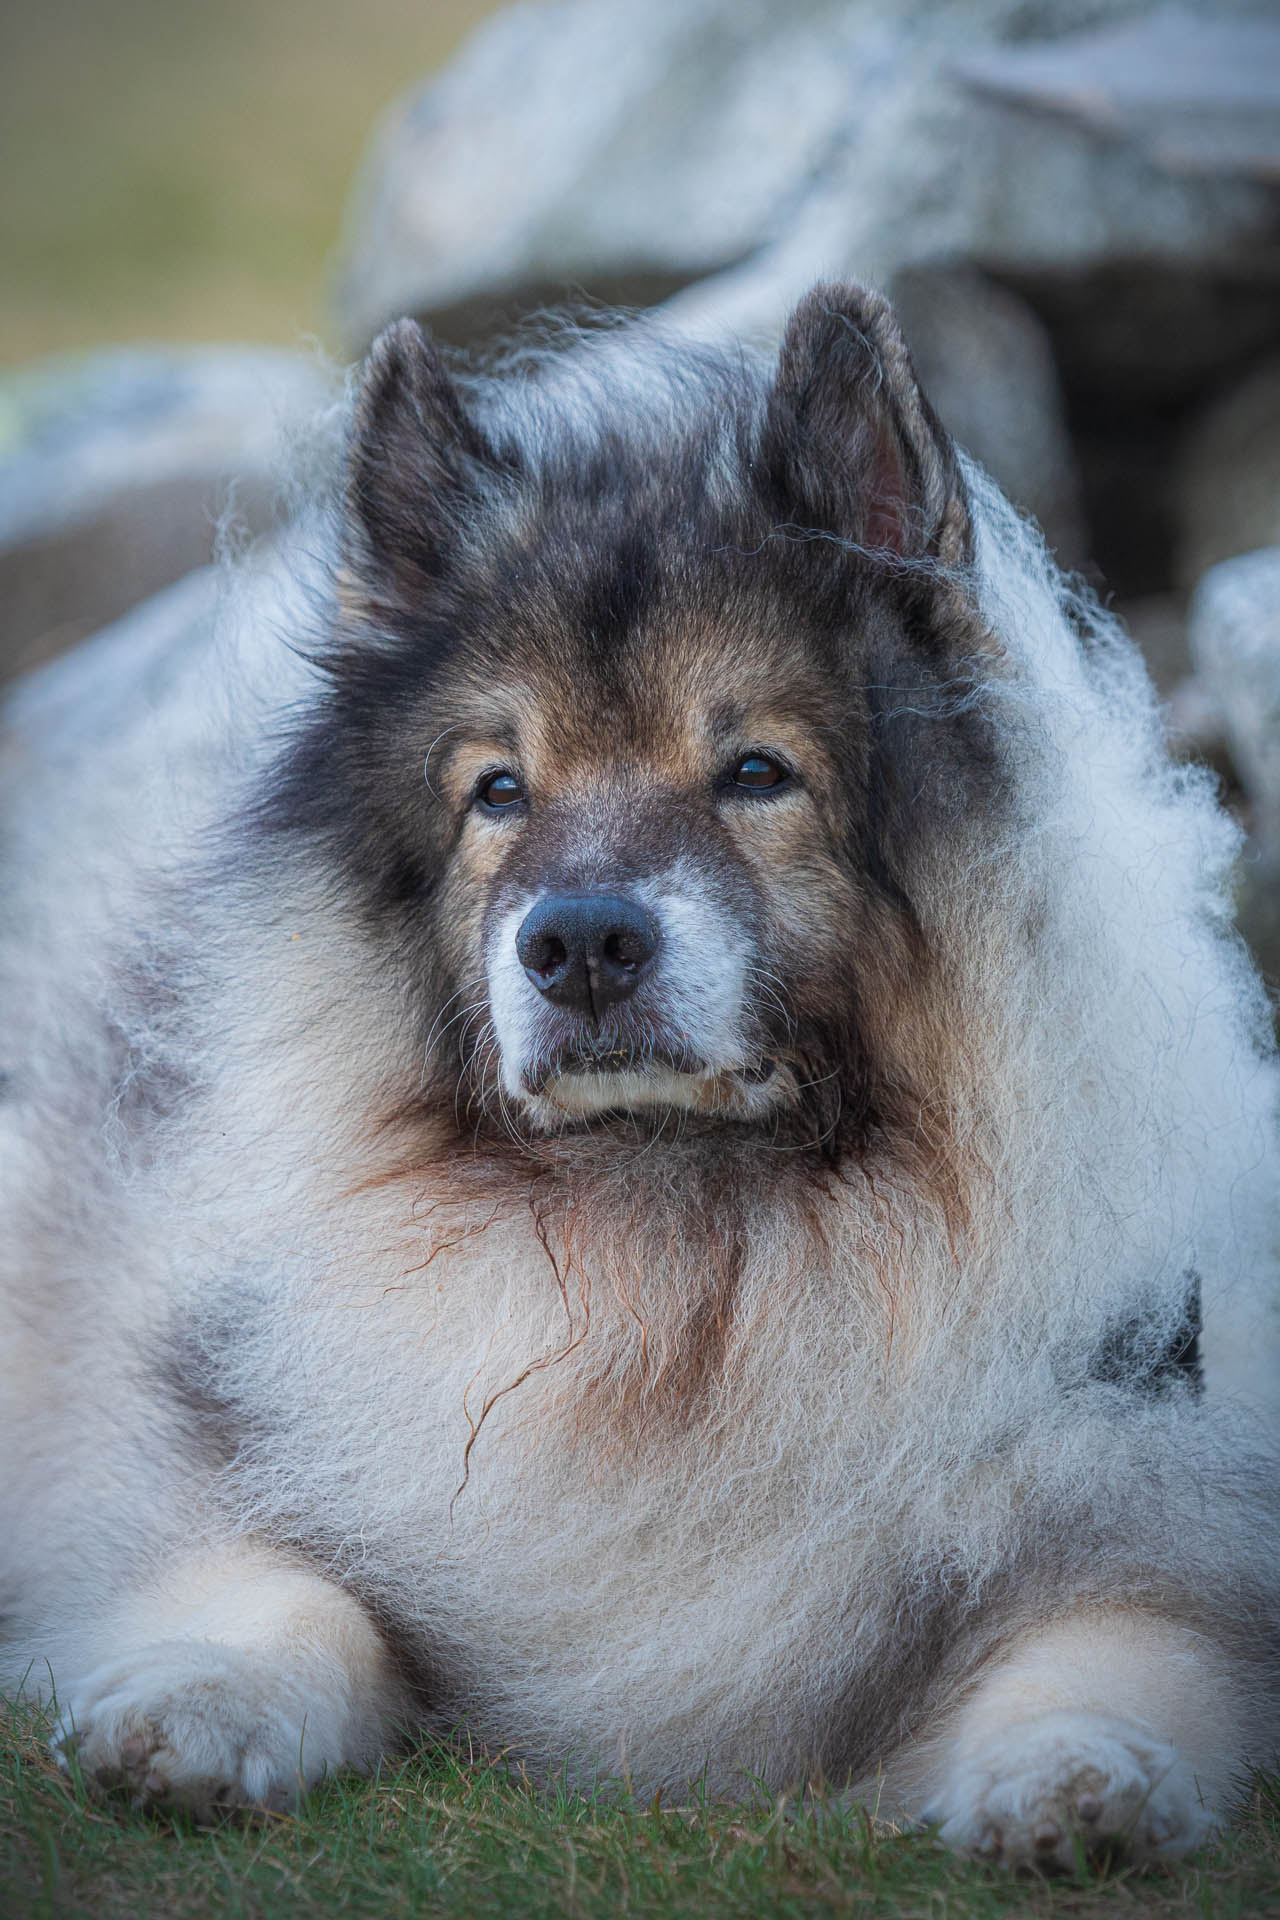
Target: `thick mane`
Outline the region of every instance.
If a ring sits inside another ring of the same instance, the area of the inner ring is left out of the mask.
[[[773,509],[763,459],[773,362],[689,346],[643,324],[533,352],[460,384],[470,414],[423,501],[403,501],[394,412],[366,392],[349,437],[367,456],[360,486],[333,478],[273,553],[151,610],[145,661],[110,639],[94,670],[122,690],[86,720],[82,666],[55,667],[22,708],[47,772],[21,795],[17,905],[43,929],[54,897],[85,902],[79,923],[14,969],[32,1126],[18,1143],[16,1213],[31,1244],[94,1283],[112,1247],[132,1290],[121,1370],[154,1392],[230,1528],[257,1529],[339,1577],[431,1673],[440,1715],[536,1753],[607,1755],[624,1727],[637,1780],[687,1779],[716,1744],[719,1783],[767,1756],[772,1777],[869,1765],[1023,1622],[1105,1594],[1201,1628],[1226,1584],[1264,1617],[1267,1462],[1240,1439],[1239,1409],[1276,1400],[1276,1079],[1266,999],[1230,921],[1229,871],[1239,843],[1205,772],[1170,766],[1142,663],[1112,617],[1055,570],[1037,534],[963,461],[964,540],[949,462],[900,461],[930,510],[870,513],[871,539]],[[782,555],[777,611],[815,581],[814,658],[855,682],[829,612],[895,603],[886,654],[915,664],[858,691],[866,724],[847,836],[832,835],[862,971],[825,1044],[869,1097],[852,1116],[811,1087],[777,1128],[694,1112],[541,1131],[504,1123],[475,1033],[454,1060],[443,1037],[488,1014],[447,890],[464,808],[434,805],[441,719],[411,704],[451,659],[453,611],[489,593],[511,621],[478,625],[468,690],[499,677],[485,646],[565,590],[578,626],[626,634],[660,574],[741,578],[762,549]],[[633,544],[615,602],[576,569],[594,525],[650,508],[671,540],[691,499],[720,530],[713,549]],[[1180,1362],[1196,1297],[1204,1304],[1204,1401]],[[148,700],[160,718],[85,750],[94,726]],[[519,540],[549,519],[555,535],[520,574]],[[1255,1529],[1257,1568],[1239,1572],[1240,1529]],[[727,1650],[725,1618],[736,1609],[752,1636]],[[453,406],[424,384],[414,404]]]
[[[821,1265],[828,1224],[851,1221],[868,1292],[899,1330],[905,1271],[926,1315],[969,1287],[1006,1302],[1011,1324],[1037,1349],[1086,1353],[1140,1306],[1153,1354],[1165,1350],[1185,1311],[1189,1269],[1226,1297],[1238,1262],[1271,1258],[1244,1240],[1260,1210],[1242,1196],[1254,1170],[1269,1165],[1274,1094],[1265,995],[1230,924],[1229,875],[1238,840],[1205,772],[1169,765],[1149,684],[1132,643],[1096,600],[1058,574],[1037,535],[972,465],[964,466],[977,550],[968,588],[996,645],[957,672],[950,697],[989,713],[1013,793],[994,838],[957,829],[925,873],[927,917],[945,960],[924,1001],[895,1008],[895,1042],[913,1064],[897,1109],[828,1168],[795,1168],[795,1145],[644,1126],[629,1144],[612,1136],[540,1141],[478,1136],[451,1087],[415,1086],[417,1036],[386,1004],[396,980],[378,978],[330,880],[287,909],[329,926],[330,960],[319,973],[290,969],[286,1010],[268,974],[246,999],[242,912],[214,931],[193,911],[207,955],[225,947],[242,1010],[234,1055],[187,1010],[173,1042],[140,1036],[161,1080],[207,1079],[210,1057],[236,1076],[258,1050],[277,1070],[250,1074],[253,1097],[289,1138],[300,1083],[280,1047],[332,1023],[350,1034],[352,1061],[334,1072],[331,1121],[343,1191],[416,1197],[435,1178],[466,1199],[430,1204],[472,1236],[487,1217],[540,1219],[535,1265],[558,1290],[620,1300],[615,1332],[631,1359],[580,1339],[582,1314],[565,1311],[575,1381],[588,1369],[629,1406],[717,1353],[743,1283],[743,1199],[766,1173],[772,1196],[755,1211],[763,1241],[791,1238]],[[579,473],[584,434],[610,449],[719,434],[729,446],[757,433],[767,368],[756,355],[689,351],[640,326],[518,357],[516,379],[475,381],[472,396],[490,433],[565,474]],[[233,824],[224,868],[247,866],[252,896],[261,813],[257,799]],[[305,740],[328,670],[279,717]],[[938,1259],[929,1279],[919,1237],[926,1229]],[[639,1287],[649,1297],[645,1315],[630,1313]],[[279,647],[269,622],[253,644]],[[670,1275],[704,1274],[692,1291]],[[1242,1193],[1231,1218],[1221,1196]],[[126,1002],[120,1029],[138,1023]]]

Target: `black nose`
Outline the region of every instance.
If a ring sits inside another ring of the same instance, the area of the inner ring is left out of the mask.
[[[638,903],[619,895],[547,895],[532,908],[515,936],[518,956],[532,982],[548,999],[589,1018],[632,994],[648,969],[660,941],[655,919]]]

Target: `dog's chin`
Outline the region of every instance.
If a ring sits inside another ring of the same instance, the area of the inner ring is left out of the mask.
[[[768,1113],[782,1098],[785,1075],[771,1059],[747,1067],[721,1070],[701,1064],[687,1071],[656,1060],[642,1065],[567,1063],[532,1085],[522,1077],[521,1104],[533,1122],[546,1130],[562,1130],[567,1123],[605,1118],[665,1114],[674,1111],[730,1120],[749,1120]]]

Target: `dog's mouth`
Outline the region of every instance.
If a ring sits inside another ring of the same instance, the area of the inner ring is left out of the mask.
[[[526,1067],[520,1078],[526,1094],[536,1099],[548,1099],[560,1109],[583,1105],[597,1112],[613,1108],[626,1111],[652,1104],[676,1103],[710,1111],[722,1106],[732,1107],[767,1088],[777,1072],[778,1061],[770,1055],[728,1068],[716,1067],[691,1050],[658,1046],[615,1045],[601,1048],[566,1046]]]
[[[707,1074],[707,1063],[693,1051],[659,1046],[634,1046],[622,1044],[605,1047],[573,1046],[562,1047],[527,1067],[522,1074],[522,1083],[529,1094],[542,1095],[554,1081],[569,1079],[667,1074],[696,1078]]]

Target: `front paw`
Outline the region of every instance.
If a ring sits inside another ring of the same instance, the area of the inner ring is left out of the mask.
[[[939,1824],[941,1839],[955,1849],[1013,1868],[1063,1872],[1074,1867],[1081,1851],[1090,1858],[1109,1853],[1135,1864],[1182,1857],[1205,1839],[1213,1823],[1200,1801],[1192,1774],[1177,1752],[1124,1722],[1093,1712],[1051,1711],[963,1745],[924,1818]]]
[[[186,1809],[202,1822],[239,1807],[284,1811],[294,1806],[302,1792],[345,1761],[341,1704],[317,1688],[306,1688],[264,1655],[208,1641],[160,1642],[96,1669],[61,1702],[53,1751],[66,1769],[74,1756],[86,1784],[93,1788],[128,1790],[134,1805],[159,1804]]]

